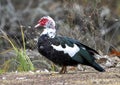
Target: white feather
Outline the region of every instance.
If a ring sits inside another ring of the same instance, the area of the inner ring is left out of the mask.
[[[73,47],[71,47],[66,44],[64,45],[67,47],[64,48],[60,45],[57,46],[52,44],[51,46],[56,50],[59,51],[64,51],[62,52],[66,53],[71,57],[72,57],[80,50],[78,46],[77,46],[75,43]]]
[[[51,29],[48,28],[44,29],[44,30],[41,34],[41,36],[45,34],[49,34],[47,35],[51,38],[54,38],[56,34],[56,29]]]

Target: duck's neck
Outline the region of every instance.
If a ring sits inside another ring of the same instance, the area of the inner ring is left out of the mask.
[[[49,38],[54,38],[56,35],[56,29],[50,28],[45,28],[41,34],[40,36],[44,35],[48,35]]]

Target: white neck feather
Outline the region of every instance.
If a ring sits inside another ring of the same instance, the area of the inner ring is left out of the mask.
[[[56,34],[56,29],[49,28],[45,28],[41,34],[40,36],[47,34],[49,37],[50,38],[54,38]]]

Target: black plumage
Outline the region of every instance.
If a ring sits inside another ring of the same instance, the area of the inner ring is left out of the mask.
[[[86,65],[91,66],[97,70],[102,72],[105,71],[103,68],[98,65],[95,61],[94,55],[95,53],[98,54],[98,52],[83,44],[82,44],[76,40],[66,37],[57,36],[54,38],[49,38],[49,36],[45,35],[43,35],[39,37],[38,42],[38,51],[44,56],[56,64],[62,66],[75,66],[79,64],[83,64]],[[65,44],[66,44],[71,47],[73,47],[73,44],[76,44],[80,49],[81,50],[77,53],[76,54],[74,57],[70,57],[66,52],[66,54],[62,51],[57,51],[51,46],[52,44],[57,46],[60,45],[64,48],[65,48]]]

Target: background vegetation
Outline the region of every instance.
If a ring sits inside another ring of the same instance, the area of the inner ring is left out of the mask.
[[[43,60],[45,59],[37,53],[36,40],[39,37],[40,31],[36,30],[33,29],[34,26],[41,17],[45,15],[49,15],[49,16],[53,17],[56,22],[57,26],[56,27],[58,31],[58,34],[65,36],[69,36],[76,39],[85,44],[103,53],[104,54],[108,54],[111,47],[115,48],[116,50],[120,51],[120,18],[119,20],[120,14],[120,0],[0,0],[0,52],[0,62],[1,68],[11,59],[16,59],[16,55],[19,53],[14,51],[16,51],[16,50],[20,52],[22,48],[22,52],[26,52],[24,53],[29,56],[33,63],[34,62],[36,67],[38,67],[44,62],[44,65],[42,64],[42,67],[47,67],[48,69],[52,69],[53,65],[51,64],[47,64],[46,62],[42,61],[39,60]],[[8,39],[12,39],[12,43],[13,43],[16,49],[14,49],[9,40],[5,39],[5,34],[4,36],[3,32],[8,35]],[[21,26],[24,33],[24,38],[21,32]],[[40,61],[36,61],[39,63],[35,63],[35,59]],[[46,61],[50,63],[52,62]],[[23,41],[25,38],[24,42]]]

